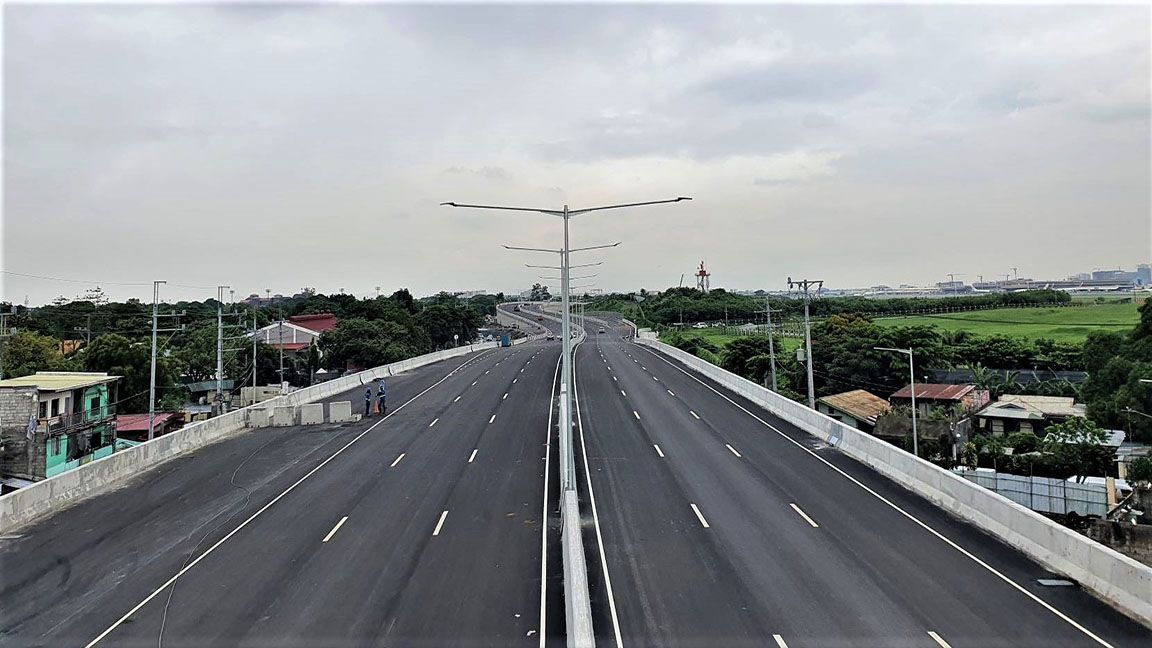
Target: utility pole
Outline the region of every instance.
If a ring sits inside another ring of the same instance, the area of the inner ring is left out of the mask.
[[[807,367],[808,404],[810,408],[815,409],[813,366],[811,347],[810,311],[809,306],[812,296],[810,291],[814,286],[817,296],[822,288],[823,280],[811,280],[805,279],[794,282],[789,276],[788,280],[789,290],[795,287],[803,293],[804,305],[806,363]]]
[[[6,313],[0,312],[0,343],[2,343],[17,332],[15,328],[9,329],[7,325],[7,317],[10,315],[16,315],[16,307],[14,304],[10,313]],[[3,380],[3,357],[2,344],[0,344],[0,380]]]
[[[152,317],[150,377],[148,432],[148,441],[154,439],[154,427],[156,396],[156,380],[157,346],[159,289],[161,284],[166,284],[166,281],[157,280],[153,282],[154,286]]]
[[[771,317],[771,310],[768,296],[766,294],[765,299],[765,306],[766,322],[768,334],[770,362],[771,388],[773,392],[777,392],[777,377],[776,360],[774,348],[774,334]]]
[[[230,288],[229,286],[218,286],[217,331],[217,357],[216,380],[217,386],[215,400],[215,415],[219,415],[223,413],[224,409],[223,386],[223,307],[223,290]]]
[[[252,348],[252,360],[253,364],[252,375],[252,404],[256,404],[257,380],[257,340],[258,334],[256,309],[253,309]]]

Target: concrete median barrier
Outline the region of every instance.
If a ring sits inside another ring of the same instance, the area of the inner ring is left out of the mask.
[[[296,425],[298,416],[298,407],[289,405],[273,407],[272,418],[272,425],[275,427],[286,427]]]
[[[271,409],[263,407],[251,407],[246,409],[247,413],[247,427],[252,428],[263,428],[271,425]]]
[[[324,410],[324,405],[320,403],[312,403],[299,406],[298,415],[300,425],[313,425],[325,423]]]
[[[329,404],[329,421],[332,423],[338,423],[351,422],[358,419],[353,419],[351,405],[351,401],[337,401]]]
[[[907,489],[922,496],[941,508],[1000,538],[1046,568],[1074,580],[1114,607],[1152,628],[1152,568],[1100,544],[998,494],[975,484],[886,442],[844,424],[670,345],[640,336],[635,342],[659,351],[753,402],[769,412],[828,443]]]

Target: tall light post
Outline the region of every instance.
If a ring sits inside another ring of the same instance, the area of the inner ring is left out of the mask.
[[[571,400],[572,352],[570,332],[570,320],[571,316],[568,280],[570,250],[569,237],[569,221],[571,217],[597,211],[679,202],[692,199],[683,196],[672,199],[608,205],[572,210],[565,204],[561,210],[488,205],[466,204],[451,202],[442,203],[442,205],[461,208],[530,212],[559,217],[563,219],[563,246],[560,251],[561,255],[562,280],[562,303],[563,315],[562,319],[563,349],[564,357],[562,362],[563,366],[564,410],[563,423],[564,437],[562,447],[566,444],[568,452],[566,468],[562,480],[565,490],[575,490],[575,463],[571,451],[572,428],[571,415]]]
[[[917,412],[915,389],[915,380],[913,354],[913,348],[904,349],[898,348],[872,347],[876,350],[894,352],[906,355],[908,358],[911,384],[910,385],[912,408],[912,431],[914,451],[915,456],[919,456],[918,447]]]

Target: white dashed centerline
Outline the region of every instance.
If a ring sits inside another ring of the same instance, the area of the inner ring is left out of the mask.
[[[774,634],[773,637],[778,647],[779,648],[788,648],[787,644],[781,635],[777,634]]]
[[[461,398],[461,396],[457,396],[453,401],[454,402],[458,402]]]
[[[664,458],[665,456],[661,449],[658,445],[654,444],[654,447],[656,451],[661,458]]]
[[[738,458],[742,457],[742,455],[734,448],[730,445],[729,444],[725,444],[728,449]]]
[[[696,504],[690,503],[691,508],[695,513],[703,527],[706,528],[710,528],[708,523],[700,511]]]
[[[441,515],[432,535],[434,536],[438,536],[440,532],[446,518],[448,511],[444,510]]]
[[[633,412],[636,419],[640,421],[640,417],[637,411],[635,409]]]
[[[673,391],[669,389],[668,391],[667,389],[667,393],[672,396],[675,397],[675,395]]]
[[[429,425],[428,427],[432,427],[438,422],[438,418],[435,418]]]
[[[802,517],[814,528],[818,528],[819,525],[801,509],[794,503],[790,503],[790,506]]]
[[[508,395],[507,391],[502,397],[502,401],[503,400],[507,399]]]
[[[700,421],[700,417],[694,411],[690,410],[690,414],[695,418]]]
[[[627,395],[625,391],[623,390],[621,390],[621,392],[622,396],[626,397]]]
[[[345,516],[340,519],[327,535],[323,538],[322,543],[327,543],[336,533],[346,521],[349,516]]]
[[[468,463],[472,463],[474,460],[478,452],[478,449],[474,449],[470,456],[468,460]]]
[[[489,422],[489,424],[493,423],[497,415],[493,414],[490,419]]]
[[[391,465],[390,467],[396,467],[404,457],[406,453],[401,453],[394,461]]]

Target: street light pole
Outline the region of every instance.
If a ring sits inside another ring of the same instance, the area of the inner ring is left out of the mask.
[[[910,384],[912,408],[912,429],[914,453],[919,458],[918,445],[917,412],[915,389],[915,381],[913,352],[913,348],[904,349],[896,348],[874,347],[874,350],[889,351],[903,354],[908,356],[910,376]]]
[[[563,334],[562,384],[564,411],[562,418],[563,433],[560,442],[565,467],[561,475],[562,488],[566,491],[575,491],[575,463],[572,448],[571,380],[572,374],[571,317],[569,287],[570,252],[577,250],[570,250],[569,229],[569,221],[571,217],[595,211],[680,202],[692,199],[682,196],[673,199],[601,206],[574,210],[565,205],[560,210],[446,202],[441,205],[462,208],[531,212],[561,217],[563,221],[563,248],[557,252],[561,253],[562,293],[562,336]]]

